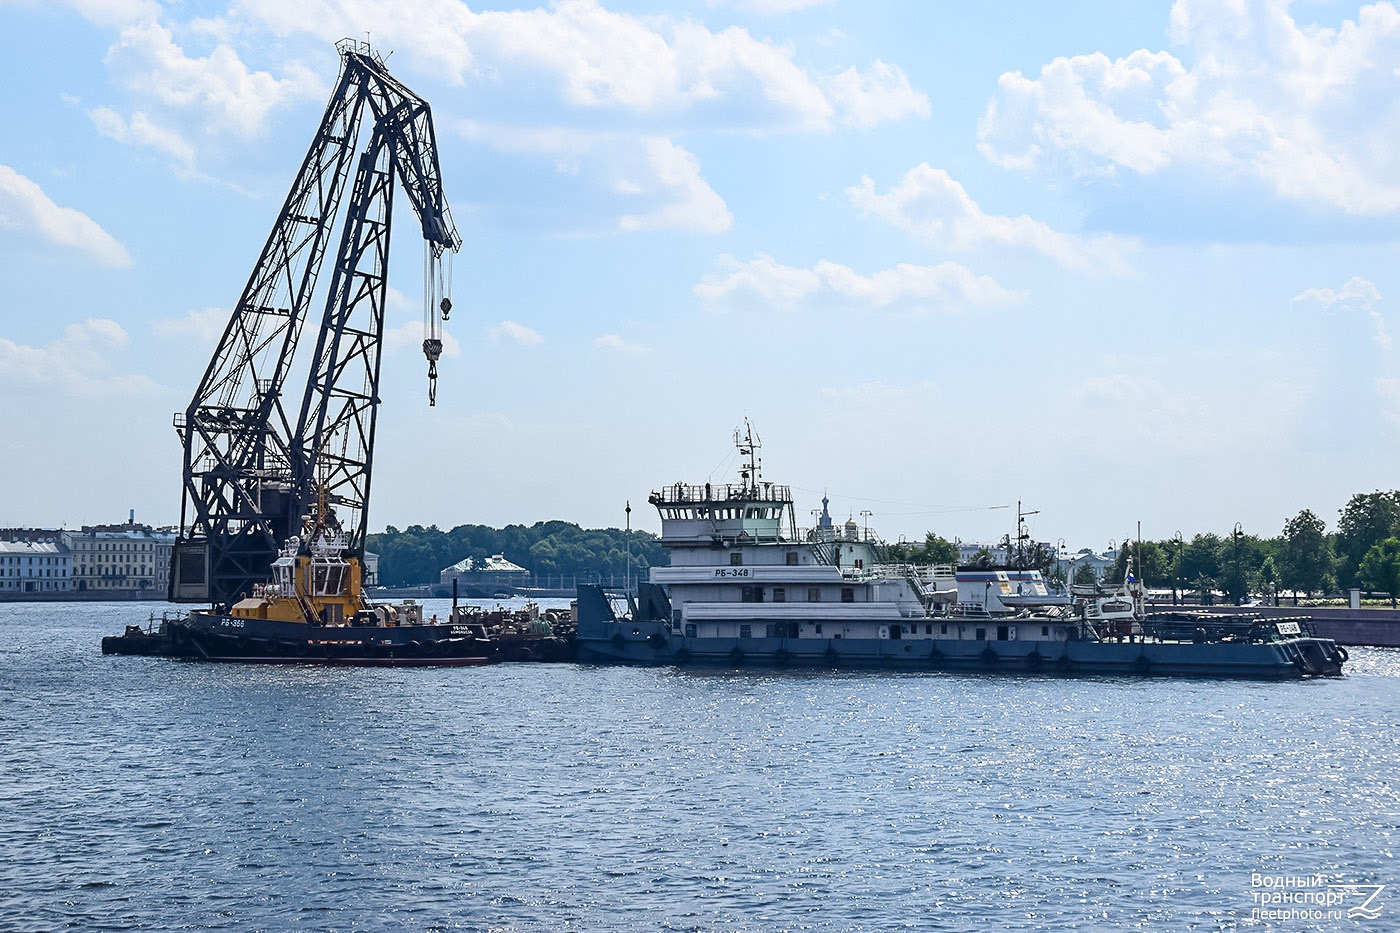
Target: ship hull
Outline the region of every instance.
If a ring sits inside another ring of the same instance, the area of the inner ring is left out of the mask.
[[[1305,638],[1263,643],[1189,643],[1142,641],[1005,642],[939,638],[900,639],[740,638],[688,638],[676,636],[665,622],[617,620],[580,628],[577,646],[580,661],[651,665],[679,664],[733,667],[815,667],[935,670],[1007,674],[1159,676],[1283,680],[1340,675],[1345,653],[1327,639]]]

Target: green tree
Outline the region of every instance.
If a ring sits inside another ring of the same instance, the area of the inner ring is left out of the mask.
[[[1323,521],[1310,510],[1304,509],[1284,524],[1278,563],[1279,580],[1282,587],[1296,592],[1301,591],[1307,596],[1326,590],[1332,578],[1334,559]]]
[[[1261,590],[1266,595],[1272,598],[1273,604],[1277,603],[1279,575],[1274,556],[1270,554],[1265,557],[1260,567],[1258,577]]]
[[[958,563],[960,554],[957,546],[944,538],[931,532],[927,532],[923,546],[919,552],[917,562],[927,564],[936,565],[940,564],[953,565]]]
[[[996,562],[988,549],[984,547],[976,552],[972,557],[970,562],[972,566],[978,569],[988,569],[994,566]]]
[[[1221,575],[1220,552],[1221,541],[1219,537],[1213,534],[1196,534],[1185,546],[1181,558],[1180,576],[1185,585],[1196,590],[1203,605],[1213,602],[1212,593]]]
[[[1359,570],[1362,560],[1372,547],[1391,537],[1400,536],[1400,492],[1392,491],[1387,492],[1375,491],[1371,493],[1353,495],[1345,507],[1341,510],[1335,542],[1338,582],[1344,587],[1360,585]]]
[[[1400,538],[1390,537],[1371,547],[1361,560],[1358,577],[1362,585],[1370,589],[1384,591],[1390,595],[1392,607],[1396,606],[1397,596],[1400,592]]]

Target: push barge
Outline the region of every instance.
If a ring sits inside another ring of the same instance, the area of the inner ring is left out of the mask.
[[[661,543],[670,552],[670,567],[655,567],[621,613],[598,587],[579,587],[577,647],[580,660],[640,664],[675,664],[868,667],[999,672],[1290,679],[1341,675],[1347,652],[1331,640],[1313,636],[1306,618],[1264,620],[1246,613],[1226,617],[1187,613],[1144,613],[1144,590],[1131,576],[1115,591],[1078,592],[1066,605],[1048,597],[1032,608],[1040,575],[1028,570],[1013,593],[1009,574],[935,569],[883,562],[881,541],[852,523],[835,528],[824,505],[817,528],[798,532],[790,488],[760,480],[757,440],[750,429],[734,438],[744,459],[739,484],[670,485],[649,495],[661,518]],[[1005,604],[987,597],[994,589],[1011,597]]]

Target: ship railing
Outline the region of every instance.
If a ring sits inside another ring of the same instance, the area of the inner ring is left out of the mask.
[[[1159,641],[1208,643],[1231,642],[1255,644],[1289,640],[1298,637],[1313,637],[1311,619],[1307,617],[1265,617],[1255,614],[1218,615],[1198,612],[1169,612],[1148,614],[1141,623],[1143,633]],[[1280,631],[1280,622],[1286,630],[1291,624],[1296,626],[1298,634],[1285,634]]]
[[[750,501],[792,503],[790,486],[764,482],[741,484],[689,484],[677,482],[660,488],[649,495],[648,501],[658,507],[683,504],[710,503],[733,501]]]

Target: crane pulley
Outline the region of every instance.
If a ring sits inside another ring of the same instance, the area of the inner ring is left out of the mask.
[[[350,555],[362,556],[366,532],[395,189],[403,189],[420,223],[425,247],[424,352],[429,364],[429,401],[435,405],[437,364],[442,352],[442,322],[450,315],[450,257],[462,245],[444,196],[431,111],[427,103],[390,75],[383,60],[365,43],[345,39],[337,45],[343,65],[322,120],[284,204],[190,405],[174,419],[184,447],[181,527],[173,558],[170,599],[230,605],[264,579],[281,546],[317,509],[339,508]],[[343,200],[344,215],[322,319],[297,413],[284,405],[290,365]]]

